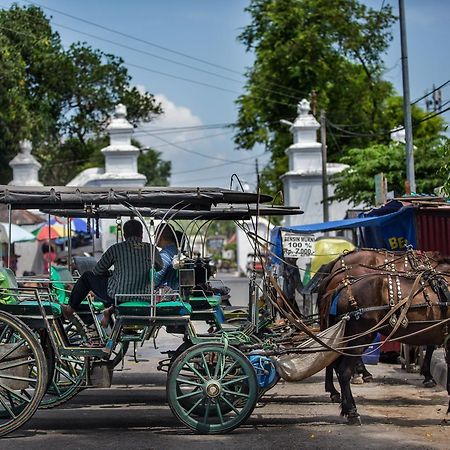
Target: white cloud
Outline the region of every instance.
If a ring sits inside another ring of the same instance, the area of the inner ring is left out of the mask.
[[[156,94],[155,98],[157,102],[161,103],[164,113],[156,118],[151,123],[139,125],[138,130],[139,140],[147,145],[157,148],[165,142],[157,137],[159,136],[166,141],[175,142],[180,142],[192,137],[192,133],[183,132],[182,130],[168,134],[164,134],[161,129],[197,126],[201,126],[203,124],[201,119],[192,112],[188,107],[176,105],[173,101],[169,100],[164,94]],[[199,136],[197,131],[195,137]],[[142,134],[143,131],[149,134]]]
[[[252,177],[254,170],[254,163],[251,159],[252,153],[235,151],[230,130],[219,129],[207,130],[202,129],[193,131],[180,130],[169,133],[162,133],[162,129],[201,126],[205,123],[187,106],[178,105],[163,94],[155,94],[156,100],[162,104],[164,114],[148,124],[139,125],[135,137],[144,145],[149,146],[161,152],[162,159],[172,162],[172,171],[171,184],[176,186],[213,185],[228,187],[231,174],[236,173],[241,175],[246,180]],[[228,161],[238,161],[244,159],[244,161],[232,163]]]

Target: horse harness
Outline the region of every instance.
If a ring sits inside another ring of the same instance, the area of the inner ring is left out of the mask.
[[[362,275],[358,277],[351,276],[349,272],[352,267],[347,265],[343,254],[340,258],[341,267],[333,275],[340,273],[345,272],[344,278],[335,289],[324,294],[334,299],[344,288],[347,291],[349,304],[352,310],[349,315],[358,319],[366,312],[384,310],[390,310],[395,309],[398,304],[402,299],[401,278],[416,279],[418,290],[414,295],[410,293],[413,297],[421,292],[424,297],[425,302],[420,304],[411,305],[409,301],[408,309],[413,308],[432,307],[433,305],[426,287],[426,282],[438,296],[438,302],[434,306],[439,306],[445,314],[449,305],[450,307],[450,293],[444,278],[437,273],[433,268],[430,260],[426,254],[418,254],[410,249],[405,254],[390,260],[388,258],[389,252],[385,250],[384,255],[385,259],[384,264],[377,266],[370,266],[360,265],[377,272]],[[385,274],[387,278],[389,302],[389,305],[361,308],[358,303],[352,292],[352,285],[369,276]],[[402,313],[398,310],[394,313],[390,314],[389,323],[392,328],[398,328],[397,323],[399,316],[403,316],[400,326],[406,328],[409,322],[406,316],[406,312]],[[404,271],[397,270],[396,264],[399,260],[403,260],[403,265]]]

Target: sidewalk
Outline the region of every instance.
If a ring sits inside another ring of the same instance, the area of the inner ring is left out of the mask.
[[[447,365],[445,359],[444,351],[441,349],[437,349],[433,354],[431,364],[431,371],[432,375],[437,383],[446,389],[447,379]]]

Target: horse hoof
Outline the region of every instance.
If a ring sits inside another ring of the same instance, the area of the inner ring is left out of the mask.
[[[349,416],[348,419],[347,423],[348,425],[352,425],[361,426],[362,424],[361,419],[359,415],[355,415],[357,416]]]
[[[429,379],[431,380],[427,380],[423,381],[423,386],[426,388],[432,388],[436,386],[437,384],[435,380],[433,379]]]
[[[363,376],[363,379],[364,383],[368,383],[373,382],[373,377],[370,373],[369,375]]]
[[[330,395],[331,402],[334,403],[340,403],[341,401],[341,397],[339,393],[334,394]]]
[[[362,374],[354,374],[351,380],[351,384],[359,384],[359,385],[364,383],[364,380]]]

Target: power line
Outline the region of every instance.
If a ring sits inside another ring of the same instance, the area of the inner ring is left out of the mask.
[[[387,131],[385,130],[380,132],[374,133],[358,133],[349,131],[334,124],[327,120],[328,125],[344,133],[343,135],[335,134],[335,136],[342,137],[369,137],[384,136],[389,135],[394,131],[400,131],[404,129],[404,126],[396,128],[397,129]],[[413,124],[413,128],[426,121],[430,119],[440,115],[450,110],[450,107],[449,107],[428,115],[419,120],[415,121]],[[449,101],[445,102],[443,106],[450,103],[450,99]]]
[[[439,86],[433,89],[432,91],[425,94],[424,95],[413,102],[410,104],[413,105],[417,103],[425,98],[430,95],[437,91],[445,86],[450,83],[450,79],[448,80]]]
[[[189,182],[194,182],[205,181],[221,179],[229,179],[230,177],[231,176],[227,174],[227,175],[212,177],[203,178],[189,179],[185,181],[178,181],[178,183]],[[249,172],[240,174],[240,177],[244,176],[253,175],[254,175],[255,172],[253,171],[251,172]]]
[[[227,159],[216,157],[210,155],[206,155],[200,152],[194,150],[188,149],[176,143],[168,141],[165,139],[159,136],[148,133],[146,133],[150,136],[154,137],[159,140],[163,141],[165,143],[185,152],[192,154],[196,154],[197,155],[205,158],[210,159],[221,161],[229,163],[234,163],[239,161],[232,161]]]
[[[262,154],[254,156],[254,155],[250,156],[250,157],[226,163],[219,164],[193,169],[182,171],[175,172],[170,175],[175,175],[189,173],[197,172],[200,170],[202,171],[219,167],[222,167],[230,164],[237,163],[241,164],[244,161],[246,161],[264,156],[264,152]],[[253,163],[249,164],[247,165],[253,165]]]
[[[237,74],[241,76],[246,76],[240,72],[218,64],[175,50],[169,48],[152,42],[120,31],[118,31],[100,24],[53,8],[34,2],[27,0],[23,1],[27,3],[45,9],[49,10],[70,18],[110,32],[151,46],[159,49],[165,51],[211,66],[228,72]],[[307,95],[304,93],[300,92],[296,89],[274,83],[268,83],[268,84],[291,92],[298,95]]]
[[[87,32],[81,31],[65,25],[59,24],[53,21],[52,22],[53,24],[59,27],[67,29],[83,35],[109,43],[138,53],[144,54],[148,56],[178,65],[213,76],[230,81],[242,84],[242,80],[238,80],[209,71],[187,64],[177,61],[139,49],[96,35]],[[255,87],[259,90],[268,92],[288,97],[293,99],[298,100],[298,96],[293,96],[286,93],[281,92],[261,87]]]
[[[241,95],[241,92],[235,90],[222,87],[208,83],[184,77],[161,71],[160,71],[136,64],[128,63],[123,59],[123,65],[125,66],[132,67],[152,73],[154,73],[187,82],[198,85],[211,88],[225,92],[229,92],[234,94]],[[0,26],[0,29],[4,29],[24,35],[24,36],[35,37],[31,34],[22,32],[2,26]],[[278,104],[290,107],[292,107],[292,103],[288,103],[275,100],[272,100],[272,102]],[[259,99],[264,99],[266,98],[254,96]],[[67,52],[67,50],[63,45],[63,47]]]
[[[219,133],[218,133],[211,135],[202,136],[181,141],[183,142],[181,143],[185,143],[209,139],[225,135],[230,133],[233,130],[228,130],[230,131]],[[173,145],[173,143],[168,143],[158,146],[158,151],[160,148]],[[157,137],[156,135],[151,134],[150,136]]]
[[[225,123],[221,124],[215,124],[197,125],[189,126],[171,127],[149,128],[148,131],[155,132],[177,132],[181,131],[183,132],[196,131],[200,131],[212,129],[223,128],[228,128],[235,124],[232,123]],[[134,130],[135,133],[139,132],[139,130]]]

